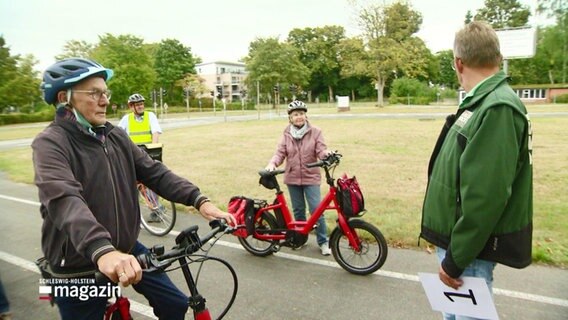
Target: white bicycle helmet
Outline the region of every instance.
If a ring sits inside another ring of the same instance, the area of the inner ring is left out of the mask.
[[[293,100],[288,106],[288,115],[297,110],[302,110],[305,112],[309,111],[308,110],[307,107],[305,103],[299,100]]]
[[[136,94],[132,94],[128,99],[128,104],[140,102],[144,102],[145,100],[145,99],[141,94],[135,93]]]

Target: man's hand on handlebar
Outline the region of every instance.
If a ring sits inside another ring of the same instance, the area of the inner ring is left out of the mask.
[[[113,251],[103,255],[98,259],[97,264],[98,270],[112,281],[120,284],[125,287],[130,286],[128,285],[138,283],[142,278],[142,268],[134,256],[117,251]]]
[[[210,202],[205,202],[200,206],[199,211],[201,215],[205,218],[209,220],[218,219],[223,219],[228,222],[229,225],[236,226],[237,222],[234,216],[226,212],[222,211]]]

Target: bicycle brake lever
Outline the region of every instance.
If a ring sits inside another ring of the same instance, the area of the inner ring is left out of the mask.
[[[239,224],[241,225],[229,226],[227,227],[225,231],[225,233],[227,233],[231,234],[235,232],[240,229],[245,229],[246,227],[246,225],[244,224]]]
[[[97,270],[94,274],[95,279],[95,283],[99,284],[110,283],[114,283],[113,281],[104,274],[101,272]]]

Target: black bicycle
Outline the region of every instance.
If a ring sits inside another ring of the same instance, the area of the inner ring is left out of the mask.
[[[149,253],[137,256],[137,259],[145,273],[154,272],[169,272],[174,270],[181,269],[185,278],[190,294],[188,304],[193,311],[194,320],[209,320],[213,319],[206,305],[206,300],[200,293],[197,287],[198,280],[204,263],[208,261],[218,262],[224,269],[228,269],[233,283],[233,290],[226,305],[216,308],[222,310],[215,319],[222,319],[232,307],[238,291],[238,282],[237,275],[233,267],[225,260],[208,255],[209,251],[218,239],[225,234],[234,232],[237,228],[228,226],[224,220],[212,220],[209,224],[212,230],[202,237],[197,234],[198,226],[194,225],[182,231],[175,239],[176,246],[166,252],[163,245],[156,245],[151,248]],[[119,296],[116,301],[108,306],[105,319],[130,319],[128,298]],[[97,283],[102,283],[110,281],[102,273],[96,272]],[[195,276],[190,269],[190,265],[198,262],[199,266]],[[205,244],[213,240],[208,248],[203,248]],[[176,261],[179,265],[172,267]],[[222,283],[227,286],[227,281]]]

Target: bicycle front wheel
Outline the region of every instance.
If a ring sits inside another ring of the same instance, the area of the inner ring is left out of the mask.
[[[386,260],[388,252],[388,247],[385,239],[379,229],[373,225],[362,220],[353,219],[348,222],[350,230],[356,235],[356,238],[359,243],[359,250],[355,250],[350,244],[348,239],[339,227],[335,228],[330,237],[330,246],[335,259],[341,267],[351,273],[361,275],[366,275],[374,272],[380,268]]]
[[[139,187],[140,213],[142,226],[150,233],[157,236],[163,236],[169,233],[174,227],[176,219],[176,210],[175,203],[164,199],[145,186]]]

